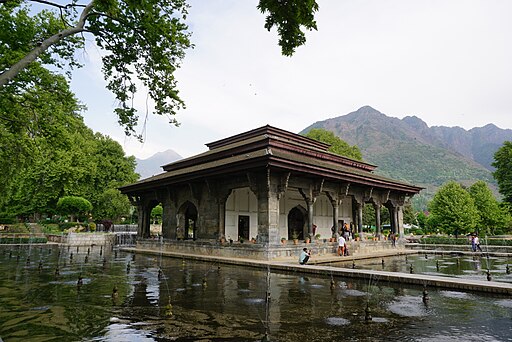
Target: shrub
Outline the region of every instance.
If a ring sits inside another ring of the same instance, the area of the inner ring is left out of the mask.
[[[12,217],[0,217],[0,224],[14,224],[16,223],[16,219]]]
[[[92,222],[88,224],[89,231],[94,232],[96,231],[96,224],[93,222]]]

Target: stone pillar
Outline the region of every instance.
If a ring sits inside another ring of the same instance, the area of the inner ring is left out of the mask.
[[[218,232],[218,236],[219,238],[224,237],[225,239],[225,203],[226,201],[221,200],[219,203],[219,219]]]
[[[337,200],[331,200],[331,203],[333,207],[333,224],[334,230],[333,234],[337,234],[339,229],[338,225],[339,215],[339,201]]]
[[[149,238],[150,234],[150,219],[151,207],[147,205],[143,204],[139,204],[137,207],[138,211],[138,229],[137,236],[140,237],[145,238]]]
[[[176,239],[176,228],[177,224],[176,219],[176,208],[171,199],[168,196],[162,203],[163,210],[162,221],[162,232],[163,238],[168,239]]]
[[[397,227],[398,235],[400,239],[404,238],[403,218],[403,213],[402,206],[397,206]]]
[[[308,236],[313,237],[313,224],[314,210],[313,212],[314,202],[315,202],[312,198],[308,198],[306,201],[307,205],[308,219]]]
[[[391,231],[396,234],[398,233],[397,230],[397,218],[396,207],[392,205],[389,208],[390,213],[390,217]]]
[[[363,229],[363,204],[358,202],[357,203],[357,223],[358,231],[361,237],[362,237]]]
[[[381,207],[380,203],[374,203],[375,215],[376,232],[376,236],[380,241],[381,237]]]
[[[258,229],[257,242],[259,243],[280,244],[278,227],[279,219],[279,201],[277,193],[273,191],[259,191],[257,195],[258,201]]]

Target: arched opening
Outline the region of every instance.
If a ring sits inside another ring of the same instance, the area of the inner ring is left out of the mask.
[[[196,226],[198,213],[195,205],[188,201],[180,207],[179,214],[180,217],[178,226],[177,237],[179,239],[191,239],[195,240],[197,237],[197,228]]]
[[[288,239],[304,239],[304,228],[306,220],[306,216],[307,212],[304,208],[300,206],[296,206],[289,211],[288,216]]]

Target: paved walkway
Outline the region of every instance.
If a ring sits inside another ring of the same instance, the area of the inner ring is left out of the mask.
[[[357,269],[357,260],[372,258],[380,258],[400,254],[415,254],[419,252],[402,249],[381,251],[375,253],[344,257],[332,256],[314,257],[310,264],[300,265],[295,261],[271,261],[224,257],[218,256],[198,255],[178,253],[135,248],[122,248],[123,251],[164,256],[168,257],[188,259],[214,263],[247,266],[261,268],[268,268],[273,271],[290,272],[295,272],[340,278],[353,278],[377,281],[381,283],[386,282],[453,289],[504,294],[512,295],[512,283],[489,281],[484,281],[429,275]],[[328,264],[341,261],[354,261],[356,268],[344,268],[329,266]]]

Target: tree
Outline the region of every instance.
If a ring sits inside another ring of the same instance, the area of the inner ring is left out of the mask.
[[[84,123],[79,113],[82,107],[70,91],[67,81],[63,76],[56,75],[43,68],[38,68],[39,85],[22,93],[0,97],[0,154],[2,158],[0,178],[0,211],[9,216],[30,216],[34,214],[34,219],[38,219],[39,214],[55,214],[56,203],[60,197],[71,195],[88,198],[96,209],[100,198],[103,192],[135,181],[139,178],[135,171],[135,157],[126,157],[121,146],[110,138],[98,133],[94,134]]]
[[[104,191],[99,197],[97,203],[92,213],[94,218],[97,219],[107,220],[115,222],[120,222],[123,216],[128,216],[130,212],[131,205],[126,195],[122,194],[119,190],[110,188]]]
[[[495,234],[496,229],[505,227],[505,214],[499,205],[499,203],[495,198],[492,192],[484,181],[478,181],[469,188],[469,192],[474,201],[476,207],[478,211],[480,220],[478,222],[480,232],[484,232],[487,234]]]
[[[430,213],[428,221],[429,226],[435,229],[439,229],[443,232],[459,235],[473,231],[479,219],[478,213],[471,195],[457,182],[451,181],[444,184],[437,192],[432,200],[429,204],[429,209]]]
[[[322,129],[311,129],[305,136],[331,145],[328,150],[339,155],[351,158],[357,160],[362,161],[362,155],[359,149],[356,145],[351,146],[340,138],[335,136],[333,132]]]
[[[418,225],[417,219],[411,202],[407,201],[404,205],[403,210],[403,222],[406,224],[414,225]]]
[[[159,221],[160,223],[163,213],[163,208],[161,204],[156,205],[151,211],[151,218],[154,224],[158,224]]]
[[[148,95],[154,102],[155,114],[167,116],[171,124],[178,124],[174,116],[179,109],[184,107],[184,101],[180,98],[174,73],[180,66],[186,50],[192,46],[186,22],[189,7],[185,0],[90,0],[85,5],[72,0],[65,4],[56,1],[44,0],[0,0],[0,49],[0,94],[8,88],[7,92],[28,90],[32,85],[25,77],[41,64],[47,64],[62,69],[67,65],[72,68],[79,66],[74,57],[74,52],[84,47],[85,35],[91,34],[103,52],[103,72],[109,89],[118,101],[118,106],[115,110],[119,123],[128,135],[134,134],[141,140],[141,135],[135,132],[138,116],[132,105],[133,98],[138,89],[136,84],[139,79],[147,89]],[[319,8],[314,0],[261,0],[257,8],[267,15],[265,26],[268,30],[277,25],[283,54],[288,56],[294,53],[295,48],[305,43],[305,36],[301,28],[316,29],[314,14]],[[35,8],[29,8],[28,3],[35,3],[46,8],[34,15]]]
[[[492,174],[498,183],[499,191],[504,197],[504,201],[512,204],[512,141],[505,141],[501,147],[495,152],[494,157],[494,161],[491,165],[497,169]]]
[[[89,201],[82,197],[72,196],[66,196],[59,199],[57,203],[57,209],[61,214],[66,215],[71,215],[71,221],[74,221],[74,216],[78,217],[80,215],[86,214],[92,210],[92,205]]]
[[[297,47],[303,45],[306,41],[305,35],[301,28],[303,27],[309,30],[317,29],[316,23],[314,19],[314,14],[318,9],[318,5],[315,0],[289,0],[285,1],[273,0],[260,0],[258,6],[262,13],[268,13],[266,19],[265,28],[270,31],[275,25],[280,36],[279,43],[282,49],[282,54],[286,56],[291,56]]]

